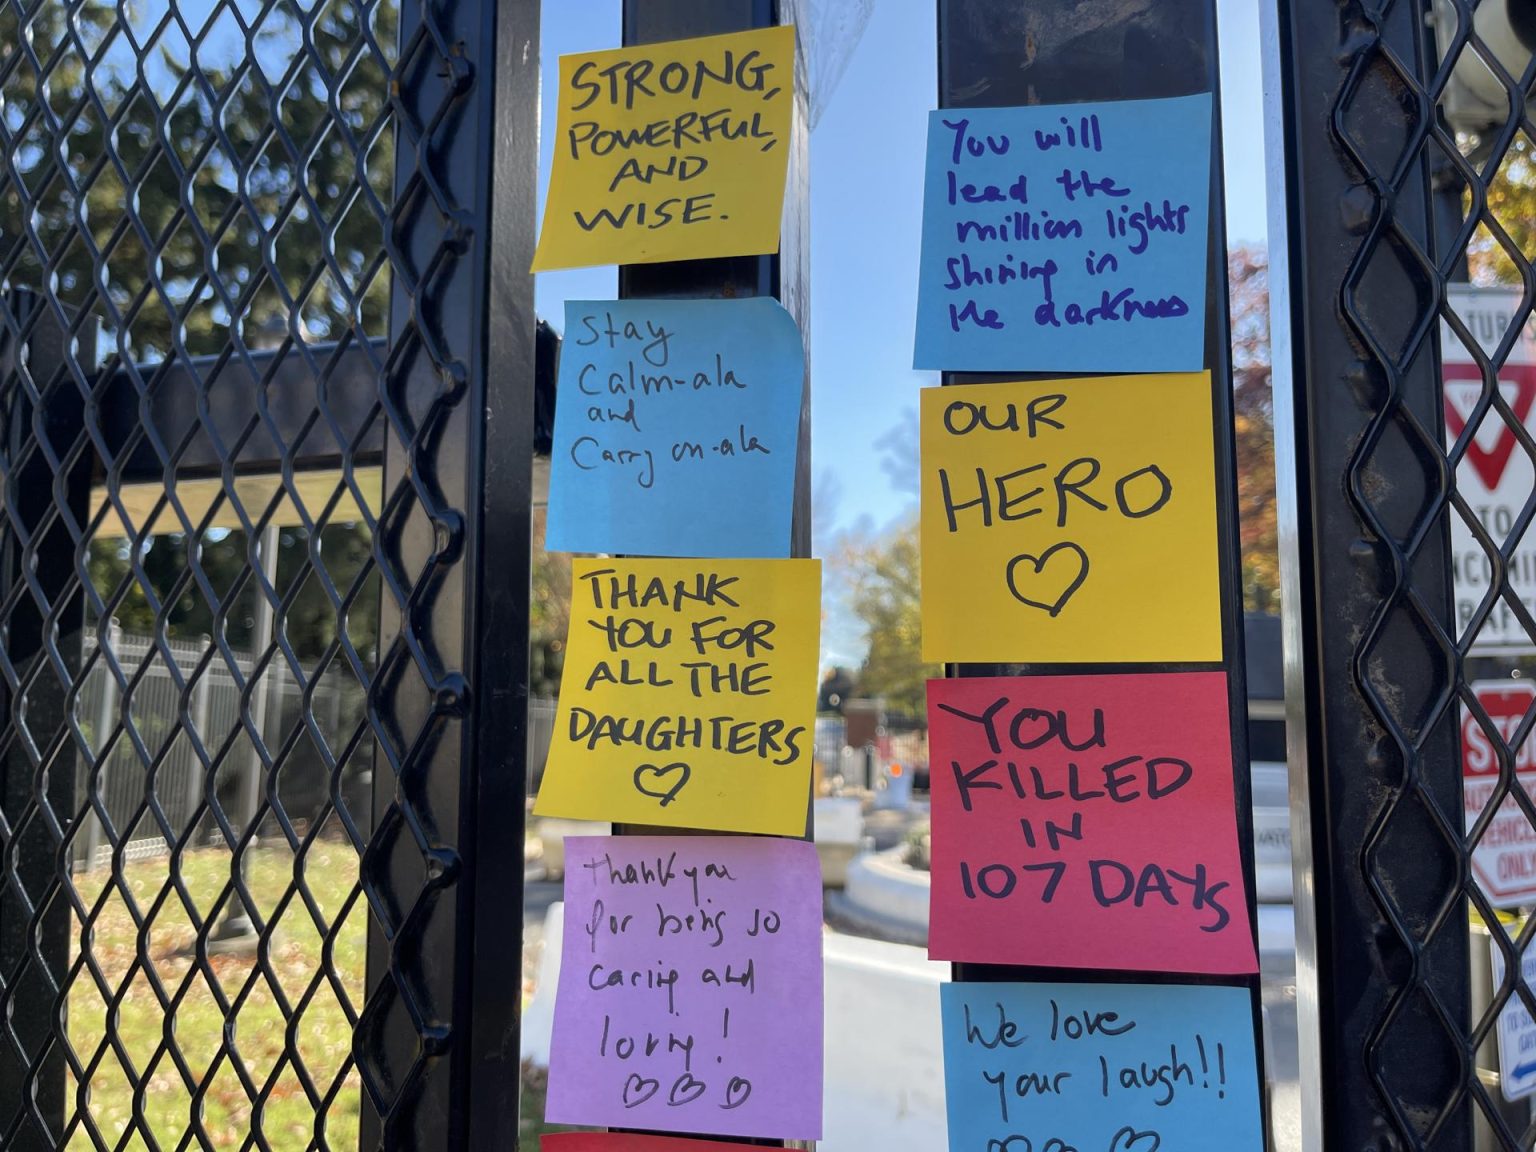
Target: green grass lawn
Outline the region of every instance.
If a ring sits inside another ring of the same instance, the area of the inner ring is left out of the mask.
[[[238,1149],[258,1129],[273,1150],[357,1149],[361,1085],[350,1063],[351,1027],[338,995],[345,996],[355,1014],[363,1005],[367,908],[356,892],[357,856],[347,843],[320,841],[309,852],[302,869],[319,910],[320,926],[297,894],[288,895],[297,864],[285,846],[254,852],[249,877],[262,916],[278,925],[270,950],[271,976],[261,971],[253,954],[211,958],[211,976],[195,969],[189,954],[196,930],[180,898],[168,888],[170,858],[130,863],[123,881],[138,920],[105,869],[75,875],[75,883],[87,908],[105,901],[88,943],[102,980],[81,966],[67,992],[69,1043],[88,1072],[85,1092],[70,1078],[71,1151],[97,1147],[85,1125],[94,1124],[103,1146],[123,1150],[195,1148]],[[220,849],[188,853],[181,862],[181,876],[198,917],[209,918],[230,875],[230,855]],[[345,914],[331,949],[331,979],[322,960],[325,931]],[[309,1091],[284,1048],[287,1028],[293,1028],[294,1056],[310,1078]],[[79,959],[85,929],[76,921],[70,959]],[[143,940],[151,972],[137,962],[136,943]],[[134,1097],[141,1098],[145,1125],[133,1123]],[[173,1040],[186,1067],[178,1067],[168,1048]],[[115,1025],[117,1047],[105,1044],[109,1024]],[[259,1110],[252,1099],[271,1086]],[[199,1117],[204,1140],[190,1131]]]

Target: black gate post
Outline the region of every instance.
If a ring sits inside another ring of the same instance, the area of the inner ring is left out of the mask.
[[[526,765],[527,629],[533,440],[534,336],[531,265],[537,152],[539,0],[465,0],[457,5],[404,0],[401,13],[399,62],[392,80],[397,124],[395,194],[386,235],[394,272],[389,341],[379,387],[387,425],[382,506],[373,549],[383,577],[378,673],[368,703],[376,725],[375,830],[362,861],[362,883],[372,908],[368,954],[369,1003],[358,1024],[353,1050],[366,1086],[361,1141],[364,1149],[491,1150],[517,1146],[521,927]]]
[[[78,807],[73,705],[81,670],[85,604],[78,541],[87,522],[94,456],[84,441],[82,385],[94,367],[95,322],[73,318],[71,327],[35,292],[0,293],[0,380],[11,382],[0,399],[4,532],[0,536],[0,691],[11,737],[0,751],[0,1053],[0,1146],[20,1152],[47,1152],[62,1138],[66,1114],[66,1061],[60,1038],[66,1014],[62,991],[69,966],[70,906],[62,891],[70,848],[62,840]]]
[[[522,985],[524,829],[528,788],[529,613],[537,340],[532,263],[535,242],[540,68],[538,0],[501,0],[487,37],[494,48],[495,90],[489,187],[481,186],[490,238],[489,278],[484,297],[483,402],[474,471],[480,510],[475,606],[465,623],[477,641],[476,728],[473,767],[477,790],[469,804],[475,827],[478,880],[474,887],[470,1126],[467,1152],[502,1152],[518,1146]]]
[[[1167,98],[1211,92],[1215,119],[1212,149],[1204,363],[1212,378],[1223,663],[1228,681],[1237,829],[1243,858],[1250,930],[1256,932],[1251,791],[1248,763],[1244,635],[1238,552],[1235,467],[1232,428],[1231,366],[1219,108],[1219,76],[1215,0],[1163,0],[1151,5],[1088,5],[1076,0],[938,0],[939,107],[997,107],[1099,101]],[[1252,999],[1259,1074],[1264,1075],[1258,975],[1239,978],[1093,971],[1091,979],[1104,982],[1242,984]],[[1043,672],[1149,672],[1149,665],[1100,663],[1077,665],[949,664],[949,676],[1012,676]],[[1077,970],[958,963],[953,966],[956,981],[1075,980],[1089,975]],[[1062,372],[989,374],[945,372],[944,385],[1071,376]],[[1092,7],[1097,18],[1085,21],[1083,9]]]
[[[619,298],[739,298],[769,296],[777,298],[794,319],[805,349],[806,374],[802,392],[792,520],[791,557],[810,557],[809,269],[809,213],[807,171],[808,135],[805,72],[797,43],[795,91],[780,251],[771,255],[730,257],[621,266],[619,270]],[[793,21],[792,0],[623,0],[623,44],[627,46],[714,35],[773,26]],[[688,834],[684,829],[616,826],[617,834],[654,832],[671,835]],[[734,1137],[736,1143],[773,1147],[785,1146],[783,1140]],[[813,818],[808,805],[807,836]],[[680,1139],[707,1139],[680,1134]]]
[[[762,296],[777,297],[794,319],[806,348],[806,383],[803,393],[795,485],[791,555],[810,557],[809,236],[807,81],[797,43],[795,110],[792,127],[780,251],[775,254],[622,266],[619,275],[619,298],[672,297],[732,298]],[[624,0],[623,42],[626,46],[719,34],[792,22],[794,14],[792,0]]]
[[[1298,936],[1303,1066],[1317,1062],[1302,1109],[1319,1117],[1312,1138],[1328,1148],[1397,1147],[1473,1148],[1473,1117],[1492,1106],[1477,1078],[1469,996],[1469,849],[1463,844],[1457,694],[1466,685],[1452,604],[1448,501],[1455,470],[1445,456],[1438,325],[1446,284],[1464,264],[1436,188],[1456,144],[1438,123],[1431,83],[1437,68],[1427,0],[1385,5],[1329,0],[1282,0],[1271,46],[1283,110],[1283,194],[1287,229],[1281,238],[1292,284],[1287,314],[1276,313],[1294,351],[1291,412],[1276,403],[1277,461],[1294,449],[1295,521],[1281,536],[1293,580],[1287,588],[1289,690],[1307,718],[1293,760],[1306,794],[1293,797],[1294,818],[1310,832],[1311,884],[1298,888]]]

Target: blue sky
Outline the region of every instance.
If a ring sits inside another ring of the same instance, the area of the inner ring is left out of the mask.
[[[936,104],[934,0],[875,0],[871,21],[810,139],[812,448],[818,540],[823,548],[841,531],[877,532],[909,514],[915,499],[916,459],[903,463],[914,452],[917,391],[937,377],[911,369],[926,116]],[[1263,244],[1266,229],[1258,9],[1256,0],[1218,0],[1222,42],[1222,101],[1226,155],[1228,232],[1231,243]],[[585,0],[544,5],[541,170],[547,182],[559,54],[616,46],[620,37],[618,0]],[[614,268],[540,273],[536,287],[538,311],[560,327],[565,299],[606,298],[617,293]],[[856,629],[831,603],[824,657],[855,663],[862,647]]]

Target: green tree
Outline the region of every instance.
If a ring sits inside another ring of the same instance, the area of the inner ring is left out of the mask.
[[[316,16],[310,29],[311,56],[297,12],[283,5],[266,14],[251,45],[228,18],[206,31],[193,69],[191,44],[170,19],[137,70],[117,3],[87,0],[70,19],[80,37],[70,34],[62,4],[0,7],[0,61],[27,43],[44,64],[42,83],[23,53],[1,93],[0,140],[22,180],[0,187],[0,283],[39,286],[48,275],[62,303],[97,315],[117,353],[137,362],[223,353],[235,338],[249,348],[383,334],[389,290],[385,219],[394,174],[387,68],[398,30],[398,4],[330,4]],[[88,75],[81,61],[82,51],[103,57]],[[18,10],[33,8],[24,37]],[[105,133],[110,116],[121,116],[109,138]]]
[[[942,673],[939,665],[922,662],[921,650],[919,527],[915,515],[877,540],[853,540],[846,543],[839,559],[851,579],[850,607],[865,627],[868,649],[857,679],[857,697],[883,698],[891,711],[921,717],[925,711],[925,681]]]
[[[1536,150],[1525,135],[1516,136],[1489,183],[1486,192],[1488,210],[1525,261],[1536,259]],[[1510,252],[1484,221],[1477,225],[1467,251],[1470,279],[1475,284],[1522,284],[1522,276]],[[1469,189],[1463,196],[1464,211],[1471,213],[1473,205]]]

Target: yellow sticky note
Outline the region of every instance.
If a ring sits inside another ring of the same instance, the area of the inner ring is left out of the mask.
[[[553,738],[535,813],[573,818],[796,836],[805,834],[813,751],[820,613],[820,562],[816,560],[577,559],[573,563],[573,591],[569,639]]]
[[[929,388],[921,393],[921,507],[923,656],[930,661],[1021,663],[1134,662],[1213,662],[1222,659],[1211,390],[1209,373],[1137,375]]]
[[[545,216],[532,270],[773,253],[778,249],[794,100],[794,27],[779,27],[561,57],[556,139]]]

